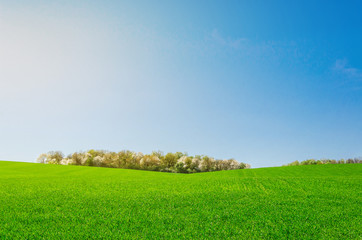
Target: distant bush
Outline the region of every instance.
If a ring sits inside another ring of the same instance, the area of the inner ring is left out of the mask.
[[[297,161],[295,161],[284,166],[289,166],[308,165],[312,165],[331,164],[355,164],[362,163],[362,157],[357,157],[359,158],[351,158],[346,160],[344,159],[337,160],[333,159],[322,159],[318,160],[312,159],[308,159],[301,162]]]
[[[138,153],[126,150],[118,152],[114,152],[101,150],[92,150],[94,149],[84,152],[76,152],[65,157],[64,154],[59,151],[53,151],[41,154],[38,158],[36,162],[48,164],[75,165],[90,166],[116,168],[133,169],[168,172],[183,173],[191,173],[241,169],[250,168],[250,165],[245,163],[240,163],[234,159],[222,160],[216,160],[211,157],[202,155],[189,156],[185,153],[178,152],[174,153],[168,153],[165,155],[159,151],[155,151],[149,154]]]

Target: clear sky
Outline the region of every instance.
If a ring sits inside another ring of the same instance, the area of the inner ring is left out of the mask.
[[[206,154],[220,159],[232,158],[249,163],[254,167],[275,166],[309,158],[345,158],[362,156],[362,1],[240,1],[135,1],[103,1],[0,0],[0,160],[34,161],[40,153],[59,149],[66,154],[79,150],[100,149],[116,151],[126,149],[148,153],[154,150],[187,152],[191,155]]]

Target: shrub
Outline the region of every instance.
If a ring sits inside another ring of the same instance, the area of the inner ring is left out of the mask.
[[[319,164],[317,165],[326,164],[349,164],[360,163],[362,162],[362,158],[360,157],[358,158],[353,158],[355,159],[350,158],[345,161],[344,159],[337,160],[333,159],[322,159],[320,160],[310,159],[303,161],[300,163],[297,161],[287,164],[287,166],[307,165],[312,165]]]

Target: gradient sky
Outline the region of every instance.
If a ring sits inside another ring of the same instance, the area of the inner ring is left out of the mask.
[[[154,150],[187,152],[191,155],[206,154],[220,159],[232,158],[249,163],[254,167],[275,166],[309,158],[345,158],[362,156],[362,1],[173,1],[102,1],[0,0],[0,159],[33,162],[40,153],[61,149],[65,154],[90,148],[117,151],[124,149],[149,153]]]

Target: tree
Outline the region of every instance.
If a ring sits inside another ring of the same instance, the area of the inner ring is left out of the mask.
[[[81,165],[83,164],[83,160],[82,162],[84,155],[83,157],[82,153],[75,152],[75,154],[74,152],[71,156],[72,160],[72,164],[77,165]]]
[[[349,158],[350,159],[347,159],[346,163],[349,164],[353,164],[354,163],[353,159]]]
[[[287,165],[289,166],[296,166],[300,165],[299,161],[297,160],[289,164]]]
[[[167,153],[164,158],[161,159],[161,165],[166,168],[170,168],[174,166],[177,162],[177,159],[175,154],[171,153]]]
[[[196,157],[192,158],[192,161],[190,166],[190,170],[193,172],[200,172],[201,170],[201,163],[200,156],[194,156]]]
[[[215,161],[214,159],[207,156],[204,156],[202,159],[201,167],[201,171],[211,171],[213,170],[215,165]]]
[[[41,153],[37,159],[37,162],[40,163],[41,163],[45,164],[47,160],[48,156],[48,155],[49,154],[43,153],[42,154]]]
[[[141,159],[140,164],[141,169],[150,170],[154,170],[152,171],[159,170],[160,162],[159,158],[157,156],[151,155],[143,155],[145,156]]]
[[[357,157],[359,158],[354,158],[354,163],[362,163],[362,157]]]
[[[47,163],[56,164],[61,164],[62,159],[64,158],[64,154],[60,151],[50,151],[49,153],[48,151]]]
[[[187,169],[185,167],[183,162],[177,162],[174,167],[176,171],[176,172],[181,173],[186,173],[187,171]]]

